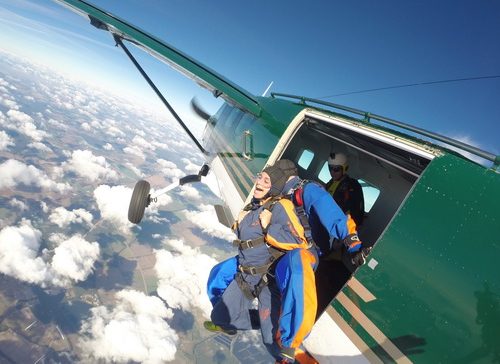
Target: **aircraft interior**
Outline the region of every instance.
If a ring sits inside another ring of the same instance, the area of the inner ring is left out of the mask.
[[[360,133],[354,129],[347,129],[326,119],[309,115],[304,118],[280,157],[293,160],[298,164],[300,177],[325,183],[331,178],[327,164],[328,157],[331,152],[342,152],[347,156],[349,167],[347,173],[353,178],[357,178],[362,187],[365,203],[365,218],[363,224],[357,229],[364,246],[370,247],[376,244],[378,239],[395,215],[414,184],[431,160],[408,150],[403,150],[394,145],[390,145],[375,136]],[[344,286],[356,268],[345,254],[327,261],[321,261],[316,273],[318,293],[318,316],[328,304]],[[333,282],[330,277],[336,277]]]

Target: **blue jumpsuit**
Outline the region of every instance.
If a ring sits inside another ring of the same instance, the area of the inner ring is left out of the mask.
[[[336,242],[339,242],[350,234],[356,233],[356,225],[353,219],[348,215],[346,216],[331,196],[323,187],[316,183],[308,183],[304,185],[303,194],[303,199],[304,209],[310,225],[313,239],[320,249],[320,255],[326,255],[332,251],[337,249]],[[297,176],[287,182],[283,190],[285,195],[289,194],[289,191],[296,187],[300,183],[301,179]]]
[[[236,273],[252,287],[257,286],[262,275],[251,275],[239,271],[237,266],[262,266],[270,262],[272,258],[268,245],[289,252],[280,258],[270,269],[271,276],[274,273],[276,279],[269,279],[269,283],[261,291],[258,296],[258,310],[262,335],[264,343],[270,345],[277,341],[283,346],[298,347],[310,331],[314,323],[317,305],[315,292],[314,269],[317,263],[317,257],[314,251],[308,251],[303,228],[298,219],[291,201],[282,199],[273,206],[271,220],[265,237],[266,243],[252,248],[238,250],[238,256],[226,260],[214,266],[210,273],[207,286],[208,295],[214,307],[211,316],[213,323],[227,329],[247,330],[252,328],[250,316],[251,300],[245,296],[235,279]],[[258,216],[264,208],[255,201],[251,209],[238,225],[235,230],[240,240],[249,240],[258,238],[264,235]]]

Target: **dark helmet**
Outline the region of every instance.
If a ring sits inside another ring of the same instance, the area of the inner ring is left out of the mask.
[[[296,176],[298,173],[295,163],[287,159],[279,160],[273,165],[267,167],[262,171],[268,174],[271,180],[272,185],[268,195],[272,196],[276,196],[280,195],[286,183],[291,176]]]

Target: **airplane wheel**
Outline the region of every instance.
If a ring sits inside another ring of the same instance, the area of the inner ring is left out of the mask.
[[[142,220],[144,213],[145,209],[149,204],[149,196],[150,186],[149,182],[143,180],[139,180],[136,184],[134,188],[129,207],[128,214],[128,218],[131,223],[138,224]]]

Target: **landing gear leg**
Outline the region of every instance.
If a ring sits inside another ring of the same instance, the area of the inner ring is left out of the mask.
[[[182,178],[177,182],[175,182],[168,186],[162,189],[157,191],[152,195],[150,193],[150,183],[144,180],[138,181],[135,186],[133,192],[129,206],[128,214],[128,218],[131,223],[138,224],[142,219],[144,215],[145,209],[152,202],[156,201],[157,197],[169,191],[178,186],[190,183],[201,181],[201,178],[207,175],[209,171],[209,166],[204,163],[197,175],[188,175]]]

